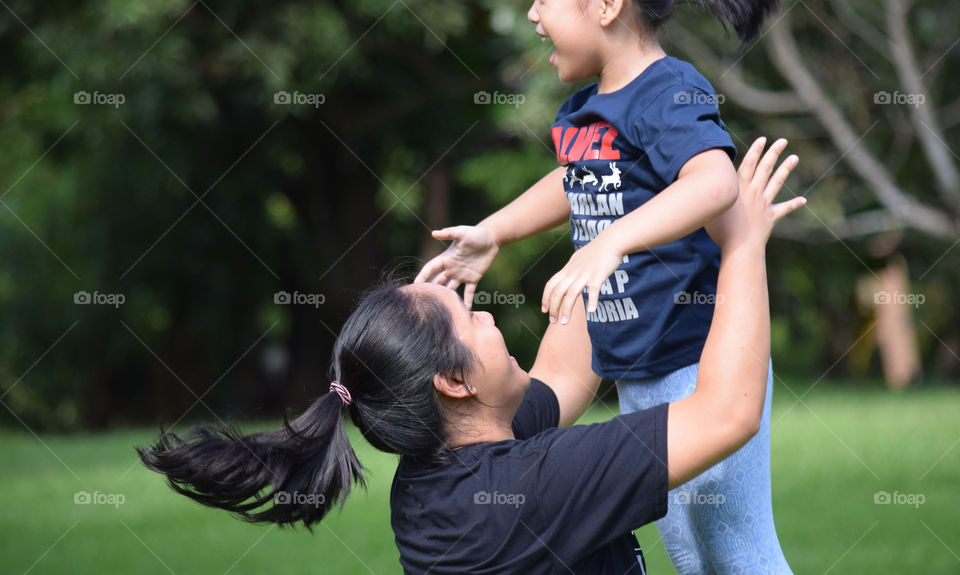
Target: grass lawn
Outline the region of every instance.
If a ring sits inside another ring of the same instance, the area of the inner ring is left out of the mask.
[[[35,436],[22,430],[0,432],[0,557],[0,573],[174,573],[178,575],[234,573],[399,573],[388,514],[388,491],[396,460],[355,440],[360,459],[368,467],[369,490],[354,492],[341,514],[334,513],[311,532],[243,524],[221,511],[204,508],[169,490],[158,476],[141,467],[131,446],[153,440],[155,430],[120,431],[101,435]],[[932,388],[894,396],[882,390],[819,385],[806,394],[803,385],[778,385],[775,393],[772,431],[774,508],[779,535],[786,555],[796,573],[960,573],[960,388]],[[639,530],[651,573],[673,573],[653,525]],[[604,420],[610,416],[609,406],[592,407],[584,421]],[[97,503],[74,504],[75,493],[86,490]],[[884,505],[873,502],[878,492],[888,492],[894,503]]]

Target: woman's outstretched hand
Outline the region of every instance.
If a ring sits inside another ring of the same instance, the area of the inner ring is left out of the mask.
[[[431,260],[424,266],[415,279],[416,283],[424,282],[440,284],[455,290],[463,283],[464,289],[463,300],[469,310],[472,306],[473,298],[478,282],[492,264],[499,251],[499,246],[490,230],[481,226],[456,226],[433,231],[433,238],[440,240],[452,240],[450,246],[442,253]]]
[[[767,138],[757,138],[744,157],[738,170],[740,189],[738,199],[731,208],[704,228],[724,252],[745,243],[754,242],[764,245],[777,221],[806,204],[806,198],[798,197],[777,204],[773,203],[788,176],[797,165],[799,158],[795,155],[788,156],[774,172],[774,168],[787,143],[786,139],[778,139],[761,157]]]

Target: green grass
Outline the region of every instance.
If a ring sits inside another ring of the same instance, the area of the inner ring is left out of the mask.
[[[1,573],[237,573],[396,573],[400,572],[389,523],[388,492],[396,459],[378,453],[361,441],[353,442],[369,471],[369,490],[354,492],[341,514],[335,512],[313,532],[247,525],[220,511],[203,508],[169,490],[158,477],[138,465],[132,446],[154,439],[154,430],[136,430],[99,435],[43,436],[7,431],[0,434],[0,556]],[[831,387],[821,384],[797,403],[803,388],[778,385],[775,395],[772,432],[775,517],[784,552],[796,573],[960,573],[960,529],[956,528],[960,506],[960,389],[939,388],[894,395],[878,390]],[[653,525],[639,531],[651,573],[673,573]],[[923,505],[875,505],[874,494],[881,491],[924,495]],[[123,494],[122,505],[74,505],[74,493]],[[584,419],[594,421],[609,418],[610,408],[598,405]]]

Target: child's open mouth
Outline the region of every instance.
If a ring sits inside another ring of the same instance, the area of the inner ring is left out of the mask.
[[[557,55],[557,51],[555,47],[554,49],[550,56],[549,61],[551,65],[554,65]],[[545,35],[541,34],[539,34],[542,42],[547,42],[549,41],[549,37]]]

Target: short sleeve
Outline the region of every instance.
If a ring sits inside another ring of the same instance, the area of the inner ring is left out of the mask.
[[[586,426],[575,426],[550,432],[541,447],[544,454],[537,468],[541,508],[547,528],[541,535],[543,542],[563,560],[586,556],[636,528],[663,517],[667,510],[668,477],[667,468],[667,430],[668,404],[663,404],[649,409],[616,417],[607,422]]]
[[[689,82],[675,83],[656,97],[640,116],[638,122],[638,137],[644,151],[654,171],[662,176],[667,186],[674,181],[684,164],[699,153],[716,148],[723,149],[733,161],[736,157],[736,149],[721,120],[716,95],[705,80],[703,84]]]
[[[528,439],[545,430],[559,426],[560,409],[558,400],[553,390],[540,380],[531,378],[529,386],[525,393],[524,398],[514,418],[512,425],[514,434],[517,439]]]

